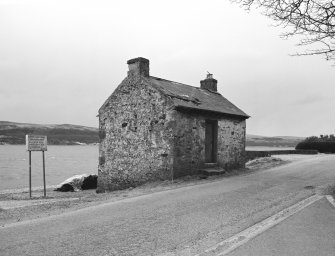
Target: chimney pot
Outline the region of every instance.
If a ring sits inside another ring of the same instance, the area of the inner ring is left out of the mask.
[[[208,73],[206,78],[208,79],[212,79],[213,78],[213,74]]]
[[[135,75],[139,75],[147,77],[149,76],[149,60],[145,58],[139,57],[137,58],[131,59],[127,61],[128,66],[129,70],[128,72],[128,76]]]

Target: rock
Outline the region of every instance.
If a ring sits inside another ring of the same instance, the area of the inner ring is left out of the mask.
[[[55,191],[66,192],[74,192],[74,189],[72,185],[68,183],[61,185],[60,187],[55,189]]]
[[[98,176],[96,175],[89,175],[88,177],[84,178],[84,180],[81,186],[81,188],[82,190],[95,189],[97,188],[97,180]]]
[[[97,175],[91,175],[84,174],[80,175],[76,175],[71,177],[58,185],[54,190],[54,191],[67,192],[71,192],[83,190],[92,189],[96,189],[97,187]]]

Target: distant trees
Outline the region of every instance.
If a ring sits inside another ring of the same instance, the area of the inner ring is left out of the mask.
[[[335,153],[335,138],[334,134],[329,134],[331,135],[321,135],[318,137],[314,136],[308,137],[303,141],[299,143],[296,147],[296,149],[313,150],[317,150],[321,153]]]
[[[299,45],[303,46],[312,45],[311,49],[295,55],[323,55],[328,60],[335,61],[335,1],[331,0],[232,0],[230,1],[238,3],[243,7],[249,10],[252,6],[259,7],[263,10],[263,14],[269,17],[285,27],[289,28],[288,32],[282,33],[285,38],[296,35],[301,35],[302,37]]]
[[[308,142],[335,142],[335,138],[334,134],[329,134],[331,135],[320,135],[319,137],[315,136],[308,137],[303,141]]]

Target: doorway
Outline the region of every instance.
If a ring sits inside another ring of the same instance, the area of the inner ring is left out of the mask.
[[[216,163],[217,159],[217,147],[218,127],[218,121],[216,120],[206,120],[205,137],[205,162],[208,163]]]

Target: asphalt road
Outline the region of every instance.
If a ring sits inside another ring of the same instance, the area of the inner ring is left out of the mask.
[[[228,255],[231,256],[293,256],[299,255],[308,256],[330,256],[335,254],[335,231],[335,208],[324,198],[323,198],[294,215],[251,240],[247,243],[238,248]]]
[[[10,225],[0,229],[0,255],[35,255],[183,255],[193,255],[231,236],[289,206],[313,194],[314,190],[310,188],[335,183],[335,155],[325,155],[320,157],[315,157],[283,166],[246,175],[226,178],[215,182],[168,191],[161,192],[97,206],[55,216]]]

